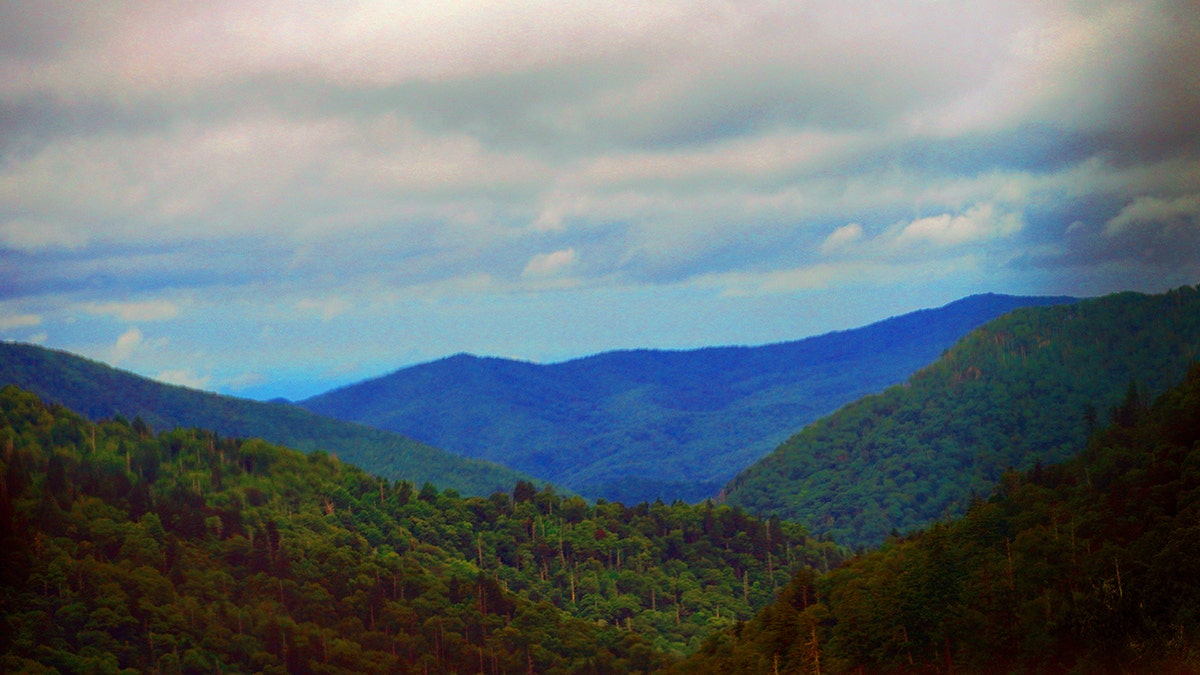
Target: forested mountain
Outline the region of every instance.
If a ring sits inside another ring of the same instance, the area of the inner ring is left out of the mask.
[[[917,372],[904,384],[855,402],[804,429],[734,479],[725,490],[725,500],[756,513],[792,518],[847,545],[877,545],[892,531],[903,532],[964,509],[974,494],[986,494],[1005,469],[1063,460],[1081,450],[1091,429],[1106,420],[1111,407],[1119,403],[1131,384],[1144,395],[1153,395],[1180,380],[1200,350],[1200,291],[1185,287],[1162,295],[1120,294],[1065,305],[1017,310],[974,331],[932,365]]]
[[[912,313],[853,330],[768,346],[711,348],[691,351],[620,351],[549,365],[463,355],[409,368],[323,394],[299,403],[314,412],[399,432],[463,455],[497,461],[586,495],[633,503],[658,498],[697,501],[714,494],[726,481],[808,423],[850,401],[900,381],[935,358],[969,330],[1016,307],[1072,302],[1070,298],[1037,298],[985,295],[969,297],[938,309]]]
[[[634,673],[658,670],[714,632],[751,617],[799,569],[838,564],[839,548],[809,539],[795,523],[757,519],[729,506],[596,503],[520,482],[513,490],[475,498],[375,477],[320,451],[304,454],[255,440],[226,439],[208,431],[181,428],[157,434],[119,418],[94,424],[60,406],[45,407],[34,395],[9,385],[0,395],[0,672],[526,673]]]
[[[158,382],[65,352],[25,344],[0,342],[0,386],[11,383],[31,391],[48,401],[61,404],[94,420],[122,416],[130,420],[138,419],[152,428],[196,427],[210,429],[223,436],[256,437],[302,450],[323,450],[389,478],[409,480],[419,485],[426,482],[474,495],[485,495],[497,490],[506,490],[529,476],[496,464],[463,458],[395,433],[323,417],[292,406],[240,399]]]
[[[903,538],[896,538],[826,574],[799,573],[776,601],[752,620],[718,636],[675,670],[681,673],[818,673],[871,672],[974,673],[1200,673],[1200,367],[1193,367],[1185,383],[1168,391],[1148,410],[1138,390],[1130,390],[1113,411],[1113,426],[1094,436],[1083,454],[1066,463],[1005,474],[990,500],[975,502],[964,516]]]

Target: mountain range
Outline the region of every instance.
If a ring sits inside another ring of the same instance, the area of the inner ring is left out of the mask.
[[[297,405],[316,413],[394,431],[462,455],[501,463],[588,496],[629,503],[658,499],[696,502],[717,493],[722,485],[807,424],[860,397],[899,382],[931,362],[971,329],[1019,307],[1071,304],[1067,297],[1022,297],[988,294],[968,297],[939,308],[910,313],[862,327],[789,342],[759,346],[732,346],[683,351],[632,350],[608,352],[551,365],[463,355],[406,368],[301,401]]]
[[[231,426],[256,416],[302,427],[316,417],[282,404],[265,409],[144,380],[70,355],[22,345],[4,349],[5,373],[73,392],[97,423],[15,387],[0,387],[0,623],[0,672],[529,672],[628,673],[819,672],[1197,672],[1200,548],[1200,289],[1185,287],[1160,295],[1125,293],[1070,304],[1019,309],[982,325],[904,383],[855,401],[801,431],[727,485],[723,503],[594,503],[525,481],[480,497],[370,474],[323,451],[305,453],[194,427],[152,431],[178,415],[215,415]],[[851,558],[843,543],[871,547]],[[429,461],[450,462],[456,458],[433,451]]]
[[[419,485],[426,482],[474,496],[510,490],[517,481],[534,479],[501,465],[455,455],[396,433],[324,417],[290,405],[262,402],[215,394],[163,383],[69,353],[28,344],[0,343],[0,385],[14,384],[40,396],[45,401],[65,406],[93,420],[122,417],[162,430],[183,427],[208,429],[226,437],[256,437],[304,451],[323,450],[387,478],[409,480]]]

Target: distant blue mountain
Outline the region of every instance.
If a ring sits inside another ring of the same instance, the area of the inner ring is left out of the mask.
[[[210,393],[156,381],[69,353],[27,344],[0,342],[0,387],[13,384],[36,394],[48,403],[61,404],[93,420],[116,417],[135,418],[160,431],[178,427],[203,428],[225,436],[256,437],[304,451],[319,450],[332,453],[371,472],[393,480],[404,479],[419,485],[428,482],[469,495],[490,495],[493,491],[509,491],[518,482],[532,477],[493,463],[472,460],[426,445],[397,433],[323,417],[287,404],[261,402]]]
[[[616,351],[549,365],[461,354],[336,389],[297,403],[312,412],[397,432],[465,456],[498,462],[589,496],[630,503],[656,499],[698,501],[715,494],[737,472],[759,459],[805,425],[853,400],[900,382],[932,361],[969,331],[1015,308],[1072,303],[1068,297],[1022,297],[988,294],[968,297],[945,306],[895,317],[861,328],[789,342],[752,347],[719,347],[685,351]]]

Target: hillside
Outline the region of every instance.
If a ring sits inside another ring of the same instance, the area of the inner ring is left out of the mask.
[[[222,436],[255,437],[307,451],[322,449],[391,479],[404,479],[420,484],[428,481],[442,488],[453,488],[465,494],[482,495],[508,488],[529,476],[489,462],[465,459],[395,433],[326,418],[291,406],[260,402],[209,393],[155,381],[68,353],[19,343],[0,343],[0,386],[12,383],[96,420],[121,416],[131,420],[138,418],[154,429],[194,427],[214,430]]]
[[[632,503],[655,499],[697,501],[712,495],[738,471],[760,458],[804,425],[850,401],[900,381],[935,358],[971,329],[1016,307],[1067,303],[1072,299],[983,295],[966,298],[941,308],[907,314],[861,328],[791,342],[755,347],[725,347],[686,351],[619,351],[548,365],[462,355],[409,368],[313,397],[298,404],[314,412],[394,431],[461,454],[502,463],[587,495]]]
[[[933,364],[917,372],[904,384],[855,402],[804,429],[728,483],[724,499],[754,512],[794,519],[847,545],[877,545],[892,531],[902,532],[964,509],[973,495],[986,494],[1005,469],[1064,460],[1081,450],[1090,430],[1105,420],[1132,384],[1147,397],[1180,380],[1200,350],[1200,292],[1187,286],[1162,295],[1119,294],[1068,305],[1021,309],[975,330]]]
[[[1114,425],[1093,437],[1085,453],[1067,463],[1005,474],[989,500],[975,502],[965,516],[884,545],[822,576],[802,571],[776,601],[754,619],[709,641],[697,655],[675,668],[678,673],[849,673],[853,672],[1066,673],[1200,673],[1200,413],[1200,367],[1193,367],[1185,383],[1163,394],[1149,410],[1134,391],[1115,408]]]
[[[144,427],[118,419],[93,424],[60,406],[46,407],[33,395],[10,386],[0,389],[0,647],[0,672],[526,673],[637,673],[659,669],[715,632],[754,615],[796,571],[815,564],[825,568],[840,561],[837,547],[810,539],[798,525],[754,518],[728,506],[595,503],[521,482],[513,490],[476,498],[379,478],[321,452],[304,454],[256,440],[242,441],[191,428],[151,434]]]

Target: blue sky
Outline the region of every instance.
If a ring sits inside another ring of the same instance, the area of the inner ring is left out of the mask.
[[[0,337],[65,349],[159,379],[248,397],[307,396],[330,387],[462,351],[548,362],[616,348],[764,344],[850,327],[979,292],[1096,295],[1122,290],[1158,291],[1200,281],[1200,20],[1192,2],[1119,1],[689,2],[105,2],[0,2]]]

